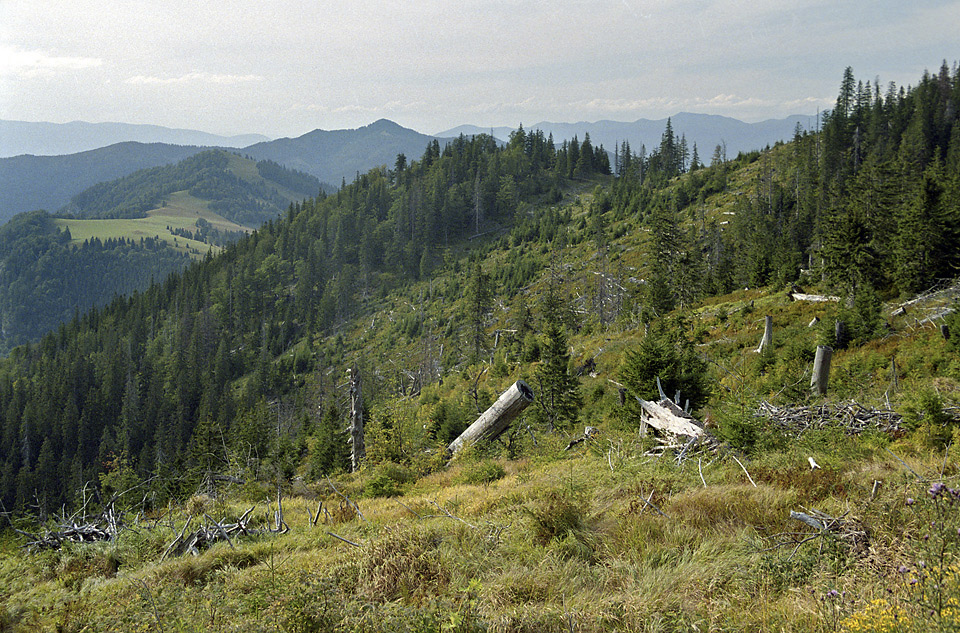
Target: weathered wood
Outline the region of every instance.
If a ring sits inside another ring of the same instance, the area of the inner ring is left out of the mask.
[[[759,353],[761,352],[772,345],[772,316],[768,315],[765,318],[764,332],[759,345],[755,352]]]
[[[348,441],[351,447],[351,466],[352,472],[356,472],[360,467],[362,461],[365,456],[364,427],[362,408],[362,396],[359,370],[353,371],[349,369],[347,371],[350,382],[350,424]]]
[[[701,437],[704,433],[703,428],[697,424],[693,418],[688,416],[682,409],[667,398],[662,399],[659,403],[650,402],[636,397],[645,414],[643,418],[644,422],[658,431],[689,437]]]
[[[899,433],[902,428],[902,416],[889,408],[885,410],[868,408],[852,400],[846,402],[828,403],[805,406],[788,406],[778,407],[765,401],[761,402],[756,414],[767,419],[781,430],[796,436],[811,428],[840,428],[850,435],[861,433],[868,430],[873,430],[888,433]]]
[[[816,394],[821,396],[826,395],[829,377],[831,359],[833,350],[828,346],[818,346],[816,352],[810,386],[814,390]]]
[[[790,518],[800,521],[818,530],[824,530],[827,528],[822,521],[805,513],[792,511],[790,513]]]
[[[489,441],[495,439],[506,430],[515,418],[528,406],[534,401],[535,396],[533,391],[523,380],[519,380],[509,388],[458,437],[448,446],[448,452],[453,455],[463,448],[481,441]]]
[[[788,294],[789,298],[794,301],[826,302],[840,302],[840,297],[836,296],[820,295],[797,293],[792,292]]]

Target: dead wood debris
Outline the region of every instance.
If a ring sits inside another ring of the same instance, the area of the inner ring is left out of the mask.
[[[896,433],[902,430],[903,417],[898,413],[888,409],[873,409],[851,400],[843,402],[804,406],[777,406],[762,400],[755,415],[770,420],[785,432],[800,434],[809,429],[842,428],[851,436],[869,430],[875,430],[887,433]]]
[[[262,530],[253,529],[248,527],[249,518],[256,506],[249,508],[235,523],[227,523],[223,521],[217,521],[205,514],[207,525],[202,525],[192,532],[186,533],[192,521],[192,517],[188,518],[179,535],[168,545],[161,558],[163,560],[170,556],[179,556],[190,553],[196,556],[202,550],[208,548],[217,542],[226,540],[233,549],[233,538],[240,535],[249,536],[261,534]]]
[[[797,553],[803,544],[816,540],[821,539],[820,547],[821,553],[824,545],[822,538],[828,536],[847,546],[851,552],[858,556],[866,554],[869,548],[869,534],[861,521],[854,517],[850,517],[848,511],[837,517],[832,516],[815,508],[802,512],[790,511],[790,518],[801,522],[813,528],[817,533],[801,532],[795,532],[783,533],[772,536],[769,540],[776,544],[769,550],[778,549],[784,546],[795,546],[790,558]]]

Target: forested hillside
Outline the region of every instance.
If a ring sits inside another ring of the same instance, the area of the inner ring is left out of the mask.
[[[609,171],[605,152],[585,140],[554,146],[552,139],[519,130],[504,148],[485,135],[429,145],[420,160],[366,173],[333,195],[291,205],[286,216],[169,281],[76,319],[35,346],[15,351],[0,369],[0,410],[4,414],[2,499],[8,508],[24,508],[42,491],[46,510],[71,502],[83,481],[96,480],[108,455],[122,455],[141,478],[157,472],[197,472],[191,447],[217,427],[234,449],[264,456],[295,439],[305,424],[294,423],[292,436],[275,446],[259,428],[269,416],[265,403],[282,401],[299,410],[323,395],[318,376],[368,355],[363,338],[342,336],[378,310],[389,294],[445,270],[444,281],[427,288],[428,298],[445,311],[469,297],[475,304],[431,321],[422,315],[383,331],[386,349],[410,339],[431,350],[433,374],[486,359],[489,332],[509,325],[488,315],[494,305],[517,298],[568,245],[591,239],[606,275],[630,290],[609,314],[603,297],[593,299],[602,309],[576,312],[566,303],[566,327],[621,327],[655,319],[668,311],[735,288],[798,281],[803,270],[851,300],[850,338],[867,340],[880,328],[879,298],[914,292],[956,272],[960,83],[945,65],[939,74],[924,76],[915,88],[882,90],[845,75],[837,105],[818,134],[799,134],[792,144],[725,160],[717,147],[707,168],[667,127],[659,148],[616,148],[616,176],[607,188],[603,179],[585,216],[572,223],[570,206],[557,207],[564,190]],[[574,280],[558,276],[558,296],[569,302]],[[731,192],[727,186],[736,173],[749,183]],[[473,244],[476,239],[472,264],[461,255]],[[184,492],[196,484],[188,477],[178,488]],[[618,223],[612,236],[604,226]]]
[[[269,161],[261,161],[252,166],[249,161],[223,150],[210,150],[190,157],[173,165],[142,170],[119,179],[98,184],[74,196],[60,214],[89,219],[126,218],[144,217],[146,212],[163,205],[165,197],[175,192],[185,191],[192,196],[208,202],[209,208],[225,218],[242,225],[256,227],[282,213],[291,202],[317,195],[321,188],[320,181],[306,174],[289,170]]]
[[[246,617],[277,628],[385,630],[429,622],[455,630],[568,630],[582,613],[594,630],[659,622],[665,627],[772,631],[798,618],[834,630],[870,597],[845,605],[840,591],[931,572],[903,566],[910,536],[931,530],[940,548],[938,596],[956,600],[955,509],[957,494],[940,480],[957,473],[955,400],[960,392],[956,335],[947,340],[913,315],[889,317],[893,307],[957,273],[960,245],[960,68],[945,65],[913,87],[875,86],[845,72],[836,107],[813,134],[798,130],[793,142],[728,158],[720,145],[702,156],[667,124],[658,147],[615,147],[613,164],[588,138],[561,143],[521,128],[502,146],[486,135],[430,143],[421,157],[360,175],[337,192],[290,205],[283,217],[166,281],[78,316],[34,345],[18,347],[0,366],[0,499],[12,518],[45,520],[61,509],[109,501],[151,517],[201,491],[188,505],[192,518],[227,507],[224,495],[271,505],[277,533],[284,533],[280,500],[303,511],[302,531],[324,524],[343,533],[301,531],[279,545],[288,556],[319,562],[310,570],[274,557],[275,540],[256,541],[252,549],[215,549],[192,562],[163,561],[171,549],[149,543],[112,567],[157,562],[139,586],[108,585],[137,607],[99,615],[113,627],[161,624],[157,601],[190,626]],[[452,473],[446,469],[446,445],[517,378],[531,384],[537,399],[499,443],[470,450]],[[685,401],[715,440],[709,447],[665,440],[656,457],[635,397],[656,400],[660,389]],[[901,421],[889,428],[793,427],[759,417],[760,406],[868,411],[841,398],[867,399]],[[366,454],[352,475],[345,419],[358,392],[346,372],[361,377]],[[818,343],[837,351],[829,397],[810,395],[808,370]],[[935,463],[940,481],[919,499],[914,469],[902,478],[877,455],[906,450],[917,471]],[[375,502],[383,520],[365,518],[346,495],[366,500],[409,493],[409,504]],[[886,596],[925,614],[929,600],[898,584]],[[944,293],[936,294],[938,322],[960,332],[960,320]],[[777,319],[777,342],[754,350],[765,314]],[[202,609],[197,591],[220,590],[227,614]],[[787,524],[795,508],[820,528],[811,536]],[[816,303],[792,301],[797,285],[821,294]],[[324,534],[358,555],[336,558]],[[940,603],[936,622],[955,622]],[[932,521],[919,510],[948,513]]]
[[[95,307],[104,305],[119,295],[128,295],[183,269],[191,260],[190,256],[171,247],[163,240],[148,238],[135,242],[123,239],[102,241],[93,240],[72,246],[69,232],[58,229],[52,217],[43,210],[19,215],[0,228],[0,354],[5,354],[18,345],[39,340],[46,333]]]
[[[70,232],[43,210],[16,216],[0,229],[0,355],[18,345],[34,341],[77,315],[165,279],[214,247],[218,248],[246,234],[243,224],[253,228],[282,214],[292,202],[316,195],[321,183],[311,176],[289,170],[269,161],[255,162],[221,150],[211,150],[188,158],[174,165],[143,170],[121,179],[99,184],[74,197],[67,209],[73,218],[85,219],[93,224],[68,223],[76,230],[83,229],[86,235],[72,242]],[[111,218],[145,218],[150,213],[151,222],[134,223],[104,222]]]

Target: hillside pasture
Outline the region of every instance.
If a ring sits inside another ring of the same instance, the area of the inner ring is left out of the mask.
[[[74,243],[79,244],[94,237],[101,240],[122,238],[139,242],[141,238],[158,238],[164,240],[179,251],[189,253],[200,259],[211,247],[216,254],[221,248],[175,235],[171,231],[179,229],[195,232],[197,228],[196,221],[201,218],[207,221],[215,230],[232,232],[237,231],[252,232],[249,228],[232,222],[209,210],[207,202],[182,191],[170,195],[165,205],[149,211],[146,218],[123,219],[56,219],[57,226],[69,229]]]

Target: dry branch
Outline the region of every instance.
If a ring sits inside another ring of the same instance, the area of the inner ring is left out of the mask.
[[[782,431],[798,435],[811,428],[819,429],[826,428],[843,428],[849,435],[858,434],[868,430],[876,430],[889,433],[895,433],[901,430],[902,416],[894,411],[887,409],[871,409],[851,400],[843,402],[804,406],[788,406],[780,407],[762,400],[755,415],[771,420]]]

